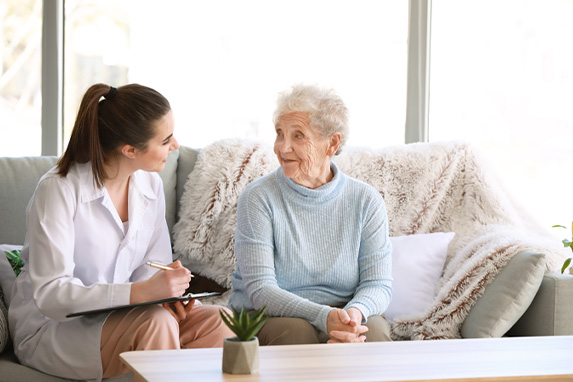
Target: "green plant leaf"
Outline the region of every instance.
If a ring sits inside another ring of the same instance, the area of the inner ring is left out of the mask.
[[[566,227],[562,225],[553,225],[552,228],[560,227],[561,228],[565,228],[566,230]]]
[[[263,325],[265,323],[263,322],[258,325],[245,332],[244,335],[245,340],[249,340],[255,336]]]
[[[561,269],[561,273],[563,274],[564,272],[569,266],[570,265],[573,258],[569,258],[567,259],[566,259]]]
[[[220,310],[219,312],[222,319],[226,325],[230,327],[233,326],[230,321],[232,320],[232,318],[225,310],[221,309]]]
[[[222,309],[220,310],[220,314],[223,321],[237,336],[242,341],[247,341],[253,338],[261,328],[268,317],[263,315],[266,309],[266,305],[262,310],[249,312],[244,306],[239,313],[234,307],[231,307],[232,315],[228,312]]]
[[[230,316],[228,316],[228,313],[222,309],[221,308],[220,313],[221,317],[224,323],[240,338],[241,333],[237,330],[238,326],[237,326],[233,323],[234,319]]]
[[[247,338],[251,338],[255,336],[259,331],[261,329],[265,322],[265,321],[270,317],[266,316],[262,319],[256,324],[248,331],[245,334]]]
[[[20,257],[21,250],[14,250],[10,251],[4,251],[5,254],[13,270],[17,277],[21,273],[21,269],[24,265],[23,262]]]
[[[254,321],[257,322],[264,318],[263,317],[264,313],[265,312],[267,307],[265,306],[264,308],[257,312],[253,312],[253,314],[256,314],[253,318]],[[263,319],[265,320],[267,319],[265,318]]]

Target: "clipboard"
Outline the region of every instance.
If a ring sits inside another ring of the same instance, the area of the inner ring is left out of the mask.
[[[218,296],[222,294],[221,292],[203,292],[201,293],[191,293],[184,295],[180,297],[174,297],[140,303],[124,305],[106,308],[85,311],[73,313],[66,315],[67,318],[69,318],[86,315],[90,315],[114,311],[116,310],[135,307],[151,305],[167,303],[171,303],[179,301],[188,301],[194,299],[198,299],[215,296]]]

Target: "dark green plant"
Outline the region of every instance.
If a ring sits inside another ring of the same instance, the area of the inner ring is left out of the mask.
[[[233,307],[231,307],[232,315],[223,309],[220,310],[221,317],[224,322],[237,336],[242,341],[249,341],[256,335],[268,318],[268,316],[264,316],[266,306],[262,309],[249,312],[243,307],[240,313]]]
[[[566,238],[562,240],[564,247],[569,247],[573,252],[573,221],[572,224],[572,239],[570,240]],[[573,259],[573,258],[569,258],[565,260],[561,270],[562,275],[566,269],[570,266]],[[567,229],[567,227],[560,225],[554,225],[553,228],[558,227],[564,228]]]
[[[17,277],[20,273],[21,269],[24,265],[20,257],[21,250],[13,250],[11,251],[4,251],[5,254],[12,268],[16,275]]]

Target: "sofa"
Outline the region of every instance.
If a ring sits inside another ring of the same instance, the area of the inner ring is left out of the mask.
[[[507,251],[496,251],[497,261],[478,262],[483,238],[505,232],[504,238],[514,234],[497,220],[491,224],[480,217],[480,226],[470,231],[484,230],[478,239],[469,239],[459,235],[461,228],[452,222],[445,223],[444,215],[451,215],[467,209],[468,194],[479,195],[477,188],[450,186],[444,194],[423,200],[425,215],[418,211],[415,229],[404,224],[391,213],[412,217],[409,207],[417,203],[405,190],[394,194],[384,188],[385,183],[408,187],[411,174],[405,174],[401,181],[392,173],[393,163],[419,156],[424,165],[435,164],[441,179],[445,179],[451,168],[459,166],[455,176],[467,178],[470,166],[475,161],[466,145],[455,144],[437,145],[421,143],[391,148],[380,152],[364,148],[353,149],[339,164],[344,172],[373,183],[394,208],[389,208],[390,225],[398,227],[391,234],[396,249],[405,252],[403,264],[395,260],[396,267],[404,267],[409,275],[433,267],[437,269],[430,295],[432,302],[417,312],[405,312],[397,307],[393,324],[394,338],[406,340],[500,336],[573,335],[573,276],[555,272],[559,258],[551,264],[545,251],[537,246],[506,245]],[[243,187],[252,180],[273,170],[277,165],[272,157],[272,149],[260,143],[240,140],[228,140],[200,150],[184,146],[170,153],[165,169],[159,174],[163,180],[166,202],[166,217],[174,245],[174,257],[179,259],[197,275],[192,284],[192,291],[224,291],[223,297],[205,303],[225,304],[229,293],[228,274],[233,268],[232,240],[234,204]],[[20,158],[0,158],[0,213],[0,244],[22,245],[25,237],[25,209],[40,177],[57,162],[57,157],[24,157]],[[18,364],[9,340],[0,346],[0,381],[65,381]],[[425,252],[430,236],[445,255],[436,264],[423,265],[424,259],[409,259],[412,251]],[[467,264],[480,269],[479,276],[454,285],[455,274]],[[394,276],[396,287],[394,298],[403,305],[411,305],[406,295],[414,283],[409,282],[400,295],[398,289],[402,278]],[[383,175],[381,179],[369,177],[363,163],[371,163],[368,170]],[[435,322],[444,322],[447,315],[450,328],[444,331]],[[129,374],[108,381],[130,381],[134,377]],[[463,252],[469,248],[474,248],[460,260],[456,252]],[[9,291],[4,291],[4,305],[9,306]],[[491,192],[492,184],[482,185],[483,193]],[[431,187],[435,191],[446,181],[434,182]],[[223,205],[216,205],[217,197],[228,201]],[[439,205],[433,209],[431,201],[440,199]],[[7,331],[0,316],[0,331]],[[439,167],[442,152],[446,165]],[[454,296],[458,291],[464,291],[464,297]],[[433,220],[430,224],[427,216],[431,210]],[[232,179],[232,185],[225,184],[224,179]],[[455,312],[447,311],[450,306],[456,306]],[[453,235],[462,237],[456,243]],[[422,284],[424,275],[417,275]],[[429,327],[423,323],[433,321]],[[217,190],[216,197],[210,192]],[[449,203],[458,199],[463,202]]]

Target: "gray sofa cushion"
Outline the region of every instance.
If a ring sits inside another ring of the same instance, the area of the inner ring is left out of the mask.
[[[181,146],[179,150],[179,157],[177,171],[177,192],[176,196],[177,202],[177,211],[181,210],[180,209],[180,203],[181,197],[183,193],[185,184],[189,175],[193,169],[195,165],[197,158],[199,154],[199,150],[190,148],[189,147]],[[180,219],[178,215],[176,220]]]
[[[9,221],[11,224],[2,224],[2,228],[0,231],[0,244],[23,244],[26,232],[26,207],[36,188],[38,180],[51,168],[57,163],[57,157],[53,156],[42,157],[0,158],[0,173],[2,177],[0,184],[0,215],[5,221]]]
[[[0,382],[28,382],[32,381],[37,382],[79,382],[73,380],[61,378],[46,374],[25,366],[19,364],[13,352],[11,351],[0,354]],[[133,382],[134,378],[132,372],[118,377],[103,379],[104,382]]]
[[[170,151],[167,162],[163,170],[158,174],[162,178],[166,205],[166,219],[170,234],[177,217],[177,170],[179,154],[179,150]]]
[[[524,251],[515,255],[509,262],[498,274],[495,278],[485,289],[483,294],[477,301],[470,311],[461,328],[461,334],[463,338],[501,337],[513,326],[524,313],[530,305],[540,287],[546,268],[546,260],[543,254],[530,251]]]
[[[39,372],[35,370],[19,364],[13,352],[5,352],[0,355],[0,370],[2,371],[0,374],[0,381],[5,382],[33,381],[40,382],[55,382],[72,381],[67,379],[63,379]]]

